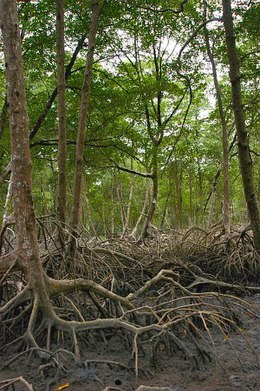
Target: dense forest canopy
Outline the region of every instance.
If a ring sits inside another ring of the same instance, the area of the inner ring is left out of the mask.
[[[211,65],[207,51],[206,34],[216,69],[227,135],[229,185],[229,213],[232,224],[246,224],[248,220],[238,160],[236,130],[232,105],[221,5],[219,1],[112,1],[104,1],[97,32],[88,112],[84,141],[84,184],[82,210],[82,223],[91,235],[106,236],[132,232],[143,209],[146,215],[154,198],[157,204],[151,221],[160,229],[182,229],[192,225],[209,226],[222,220],[224,191],[222,129]],[[37,215],[53,214],[57,211],[58,155],[58,119],[56,93],[57,80],[55,2],[46,0],[18,3],[30,129],[30,141],[33,169],[33,197]],[[91,1],[69,1],[65,2],[65,46],[67,141],[67,218],[69,222],[72,207],[75,152],[79,118],[80,99],[87,47],[87,38],[91,16]],[[260,197],[259,138],[259,11],[259,3],[252,1],[232,1],[237,47],[241,65],[241,82],[247,129],[249,137],[256,196]],[[4,60],[2,55],[0,94],[1,119],[0,123],[1,151],[0,171],[3,175],[10,160],[10,139],[8,129]],[[1,196],[0,215],[1,220],[12,211],[11,202],[6,202],[9,174],[1,182]],[[140,232],[143,222],[143,218],[138,228]]]

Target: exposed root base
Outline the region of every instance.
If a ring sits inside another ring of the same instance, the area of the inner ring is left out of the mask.
[[[46,255],[42,255],[47,274],[45,278],[49,302],[43,303],[40,297],[33,295],[29,285],[18,286],[18,281],[23,281],[23,276],[9,267],[2,279],[1,335],[1,350],[11,352],[12,356],[4,363],[4,368],[24,355],[37,354],[41,359],[40,373],[44,376],[45,371],[52,366],[57,372],[67,370],[65,363],[68,359],[78,364],[85,362],[81,355],[81,346],[94,346],[101,343],[106,345],[109,339],[116,335],[122,339],[122,343],[132,356],[134,370],[137,377],[140,369],[140,356],[149,355],[151,365],[156,368],[158,360],[158,352],[162,349],[174,354],[178,351],[196,367],[211,360],[212,342],[211,330],[214,326],[227,340],[232,330],[241,331],[240,314],[254,316],[254,309],[242,299],[235,296],[232,292],[260,292],[260,287],[219,280],[211,272],[210,263],[196,262],[191,264],[184,256],[194,231],[190,231],[181,237],[175,248],[171,248],[172,236],[159,236],[151,241],[150,245],[140,245],[124,240],[113,241],[104,247],[102,243],[95,243],[93,248],[86,243],[76,250],[77,262],[74,263],[72,279],[67,279],[67,264],[56,245],[51,253],[49,245]],[[201,237],[208,240],[209,236],[201,230]],[[234,256],[234,248],[228,256]],[[257,267],[258,257],[252,269]],[[209,258],[209,247],[205,250]],[[210,248],[215,248],[211,241]],[[189,253],[188,258],[195,255]],[[172,254],[179,254],[178,258]],[[252,254],[254,250],[250,247]]]

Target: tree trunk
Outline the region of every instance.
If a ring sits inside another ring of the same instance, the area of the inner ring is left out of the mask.
[[[92,75],[94,52],[97,31],[98,23],[101,13],[103,2],[96,0],[92,0],[92,13],[88,38],[88,49],[83,83],[82,87],[80,111],[79,127],[78,132],[76,146],[76,156],[74,176],[74,194],[73,198],[72,221],[72,227],[76,232],[79,226],[80,222],[82,208],[83,186],[82,180],[84,171],[84,148],[85,132],[89,108],[90,90]]]
[[[208,204],[211,198],[211,203],[209,208],[208,217],[208,228],[210,228],[212,226],[213,222],[213,217],[215,210],[215,201],[217,190],[217,183],[221,173],[221,169],[218,169],[218,170],[214,177],[213,176],[212,187],[210,193],[205,203],[204,210],[204,214],[205,214]]]
[[[215,206],[216,190],[216,183],[214,183],[212,187],[211,196],[211,202],[208,215],[208,228],[210,229],[212,227],[213,223],[213,218],[215,210]]]
[[[243,182],[244,192],[247,205],[248,213],[253,233],[255,247],[257,252],[260,253],[260,216],[253,182],[252,163],[250,153],[248,136],[245,121],[245,117],[243,108],[240,79],[240,67],[235,38],[230,0],[222,0],[223,10],[223,16],[226,40],[227,53],[230,71],[229,73],[232,90],[232,100],[237,133],[240,168]]]
[[[114,191],[115,184],[114,171],[111,176],[111,187],[110,198],[110,202],[111,214],[110,212],[111,220],[111,226],[110,230],[111,232],[111,236],[113,237],[115,233],[115,212],[116,206],[115,208]]]
[[[182,228],[183,202],[183,194],[182,196],[183,190],[182,192],[183,184],[183,175],[182,162],[179,166],[177,162],[176,171],[176,199],[177,203],[176,205],[177,211],[176,209],[177,213],[178,228],[180,229]]]
[[[64,31],[64,0],[56,0],[56,20],[57,42],[57,94],[58,116],[58,202],[57,209],[58,219],[62,224],[66,222],[66,215],[67,197],[66,184],[67,176],[66,161],[67,151],[66,142],[66,109],[65,90],[66,86],[65,79],[65,68]]]
[[[97,237],[98,235],[96,231],[96,229],[93,221],[92,214],[92,208],[90,202],[90,198],[87,192],[86,193],[86,208],[88,223],[88,229],[91,235],[95,236]]]
[[[126,214],[124,202],[124,196],[123,192],[122,183],[120,182],[120,178],[118,178],[117,189],[117,196],[119,207],[121,220],[122,230],[124,229],[126,218]]]
[[[193,190],[193,175],[194,175],[192,171],[190,170],[188,175],[189,181],[189,226],[193,226],[194,222],[194,214],[193,201],[194,197]]]
[[[27,281],[35,299],[36,305],[40,306],[44,315],[48,316],[52,311],[46,287],[45,273],[44,273],[40,259],[36,230],[36,223],[33,204],[32,193],[31,159],[29,145],[29,135],[28,120],[22,58],[21,43],[17,10],[17,5],[15,0],[0,0],[0,22],[3,38],[4,50],[6,69],[7,91],[10,130],[11,134],[12,160],[13,182],[13,199],[17,238],[16,251],[20,264],[21,269],[25,272]],[[35,319],[31,319],[31,326]]]
[[[164,228],[165,221],[168,207],[169,200],[171,192],[169,189],[167,196],[164,207],[163,211],[160,225],[160,229],[163,230]]]
[[[230,203],[229,188],[229,155],[228,138],[227,123],[225,117],[222,100],[221,91],[218,80],[217,71],[213,54],[210,45],[209,35],[208,30],[206,24],[204,26],[204,32],[207,51],[208,56],[211,64],[213,77],[217,100],[219,113],[222,129],[222,138],[223,160],[223,180],[224,184],[223,201],[223,223],[226,237],[230,235],[230,220],[229,209]],[[207,4],[206,0],[204,0],[204,20],[207,21]]]
[[[130,216],[131,212],[132,202],[134,191],[134,178],[132,175],[130,179],[129,193],[127,207],[126,206],[125,222],[122,233],[121,237],[124,237],[127,233],[129,229]]]
[[[148,236],[148,228],[150,225],[152,221],[157,204],[158,200],[158,146],[154,144],[153,148],[152,169],[152,196],[148,210],[144,223],[140,236],[139,240],[143,240],[144,238]]]
[[[143,218],[144,215],[145,217],[148,202],[149,202],[151,190],[150,188],[150,184],[149,180],[151,180],[147,178],[146,181],[146,189],[145,196],[142,209],[137,220],[135,225],[132,231],[129,235],[130,238],[136,238],[138,230],[138,228]]]

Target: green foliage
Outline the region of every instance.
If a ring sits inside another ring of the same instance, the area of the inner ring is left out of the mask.
[[[203,3],[195,1],[184,2],[179,0],[120,2],[113,0],[105,2],[97,40],[88,123],[86,128],[85,167],[86,195],[84,205],[84,222],[92,234],[105,235],[120,234],[122,230],[122,209],[126,214],[129,198],[131,174],[117,169],[121,167],[145,174],[153,169],[152,153],[155,140],[163,134],[161,142],[157,149],[159,188],[159,201],[154,223],[169,228],[178,228],[192,224],[204,224],[207,219],[212,182],[222,163],[221,128],[202,30],[198,31],[177,62],[178,54],[182,46],[203,20]],[[56,86],[55,1],[45,0],[34,4],[27,3],[20,6],[20,17],[23,34],[23,53],[30,126],[31,130]],[[250,5],[235,4],[236,29],[239,39],[239,51],[241,59],[244,99],[256,178],[259,182],[259,85],[257,63],[257,45],[259,38],[259,4],[250,1]],[[57,178],[57,109],[55,101],[39,131],[31,142],[34,177],[34,200],[37,214],[55,213]],[[67,114],[68,166],[68,176],[69,210],[71,204],[75,147],[79,118],[79,108],[87,45],[84,44],[67,82],[66,97]],[[209,24],[210,38],[219,75],[222,96],[229,132],[229,143],[234,139],[234,124],[223,32],[220,22]],[[65,30],[66,63],[68,64],[79,38],[88,32],[92,1],[66,0]],[[232,216],[235,223],[246,217],[245,208],[236,151],[234,146],[230,153],[230,168],[232,203]],[[134,227],[142,209],[146,192],[147,178],[135,175],[133,197],[131,203],[129,229]],[[10,145],[7,120],[5,121],[0,140],[0,173],[10,160]],[[221,215],[223,182],[221,174],[217,182],[217,192],[214,218],[217,222]],[[0,57],[0,111],[3,107],[5,94],[4,71],[4,59]],[[219,2],[209,2],[208,18],[221,16]],[[5,199],[7,187],[7,182],[1,188],[1,200]],[[148,128],[146,107],[150,118],[150,132]],[[5,206],[3,200],[0,206],[1,214]]]

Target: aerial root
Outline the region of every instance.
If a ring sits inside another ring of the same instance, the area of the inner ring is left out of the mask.
[[[102,343],[107,346],[111,335],[121,339],[128,350],[132,349],[135,371],[138,376],[142,354],[150,355],[152,363],[156,366],[159,359],[160,348],[179,351],[198,366],[200,360],[204,361],[212,359],[208,350],[214,353],[211,328],[216,327],[227,341],[232,329],[240,332],[239,319],[246,314],[254,315],[254,311],[250,305],[229,292],[259,292],[260,288],[256,286],[248,286],[244,283],[216,279],[213,258],[220,257],[226,245],[226,241],[218,242],[219,232],[217,228],[209,234],[202,230],[192,230],[183,236],[179,232],[179,246],[173,248],[174,238],[160,236],[144,246],[124,240],[109,242],[109,248],[103,247],[101,242],[90,248],[86,241],[76,254],[77,260],[73,273],[73,278],[69,279],[64,257],[59,255],[58,248],[53,244],[54,237],[47,239],[50,234],[46,232],[44,248],[47,252],[42,258],[47,271],[46,282],[51,307],[46,316],[39,298],[33,295],[28,286],[24,287],[20,293],[11,290],[11,284],[6,284],[3,305],[0,309],[1,319],[1,335],[5,336],[7,343],[2,349],[12,346],[12,339],[19,331],[23,335],[15,340],[15,344],[25,340],[27,346],[26,350],[15,355],[14,361],[24,354],[35,354],[45,360],[40,368],[42,374],[53,366],[62,370],[65,358],[69,357],[76,363],[81,362],[81,343],[91,346]],[[192,263],[188,252],[184,253],[197,236],[197,257]],[[254,254],[249,240],[246,249],[240,242],[239,258],[242,250]],[[235,250],[232,239],[229,244],[230,248],[229,255],[235,259]],[[11,268],[5,276],[11,279],[13,270]],[[48,242],[53,246],[53,250],[48,246]],[[56,345],[60,345],[61,349],[56,349]],[[176,257],[177,249],[180,255]]]
[[[61,302],[68,307],[54,307],[53,315],[46,320],[41,312],[40,299],[35,295],[27,327],[23,337],[30,349],[25,352],[36,353],[41,358],[48,361],[47,366],[41,367],[42,371],[51,366],[52,360],[57,368],[62,367],[61,355],[69,353],[76,364],[81,362],[80,346],[78,338],[78,332],[97,330],[124,330],[123,334],[131,333],[132,337],[132,349],[136,376],[138,376],[140,351],[147,352],[146,346],[150,346],[151,363],[156,366],[158,359],[158,347],[162,345],[169,346],[175,345],[180,352],[194,362],[197,368],[199,364],[196,355],[185,343],[187,338],[192,341],[196,352],[205,360],[210,355],[196,341],[196,336],[205,339],[207,346],[209,342],[202,335],[205,330],[211,341],[211,327],[217,327],[224,336],[228,335],[232,327],[236,327],[235,307],[240,310],[253,312],[248,304],[243,300],[229,294],[222,294],[215,292],[206,292],[196,293],[191,291],[191,286],[185,287],[179,281],[179,275],[172,270],[162,269],[152,278],[146,281],[138,289],[124,297],[99,285],[80,278],[74,280],[60,280],[48,279],[49,292],[56,304],[65,294],[71,296]],[[73,353],[66,349],[52,351],[52,329],[70,332],[73,349]],[[86,303],[87,309],[83,314],[83,307],[79,312],[77,303],[81,295],[86,289],[90,292],[94,292],[99,305],[95,306],[90,298]],[[117,312],[109,314],[113,317],[105,318],[99,318],[104,312],[97,313],[99,307],[104,308],[108,302],[120,304],[121,312],[119,317],[115,306],[109,306]],[[42,333],[46,333],[46,348],[42,349],[40,340]],[[92,311],[94,319],[90,319],[86,313]],[[19,358],[22,354],[18,354],[8,364]],[[39,323],[39,316],[43,318]],[[230,304],[225,304],[228,299]]]
[[[0,381],[0,390],[4,390],[4,391],[9,389],[9,387],[12,387],[12,390],[15,383],[22,383],[23,387],[25,387],[25,389],[30,391],[34,391],[34,389],[31,384],[30,384],[21,376],[16,378],[11,379],[7,379],[3,381]]]

